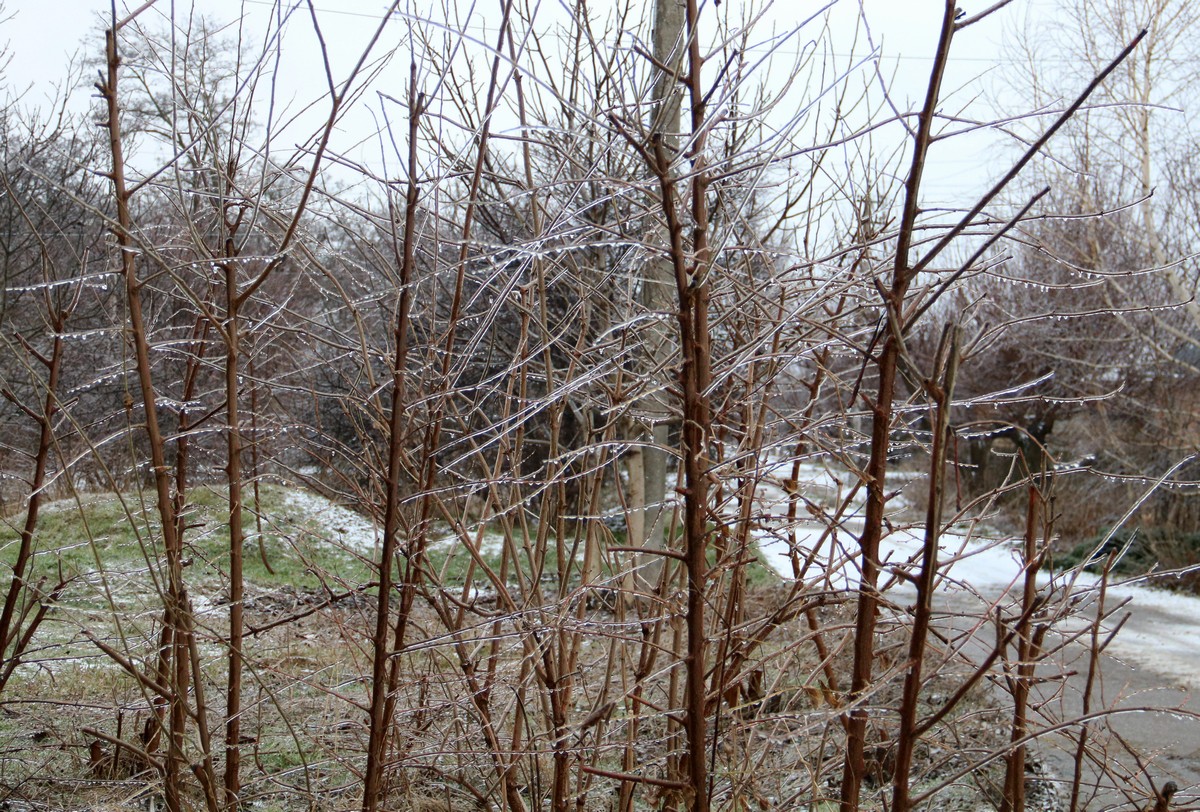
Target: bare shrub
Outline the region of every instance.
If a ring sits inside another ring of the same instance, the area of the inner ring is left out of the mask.
[[[63,576],[52,593],[30,591],[32,564],[17,557],[12,585],[33,657],[0,689],[23,717],[55,680],[82,734],[45,729],[59,745],[44,776],[24,745],[10,794],[37,800],[93,797],[80,780],[162,799],[169,810],[250,807],[593,810],[917,806],[984,799],[1007,811],[1026,808],[1033,743],[1066,729],[1078,764],[1115,755],[1112,742],[1056,712],[1038,685],[1065,685],[1070,658],[1102,649],[1112,609],[1084,610],[1103,589],[1068,573],[1038,580],[1057,518],[1052,455],[1028,408],[1095,394],[1042,379],[1003,281],[1007,240],[1029,239],[1045,190],[1006,205],[1002,193],[1142,40],[1124,42],[1039,129],[1000,180],[963,212],[932,208],[922,181],[948,124],[942,83],[956,36],[997,9],[963,18],[946,2],[925,99],[911,114],[858,89],[863,65],[806,47],[784,58],[822,23],[807,19],[765,45],[730,9],[683,4],[681,20],[634,24],[631,5],[606,24],[584,7],[562,12],[562,32],[547,30],[532,6],[507,0],[483,35],[389,7],[348,62],[326,42],[326,16],[278,7],[261,46],[221,38],[222,27],[147,5],[110,22],[100,91],[109,199],[87,208],[109,227],[104,261],[123,298],[100,319],[94,389],[114,375],[123,397],[92,414],[34,374],[46,402],[11,399],[42,431],[35,462],[69,434],[78,451],[57,456],[76,525],[39,526],[33,497],[17,545]],[[318,124],[298,146],[268,77],[299,25],[315,38],[326,79]],[[974,586],[957,573],[1005,541],[987,535],[998,502],[1020,499],[1025,523],[1010,584]],[[963,488],[962,446],[978,433],[1015,444],[1011,470]],[[360,106],[378,115],[380,165],[354,159],[340,131]],[[58,342],[57,302],[61,272],[38,282]],[[1069,780],[1074,797],[1113,778],[1080,770]],[[1092,662],[1084,721],[1104,718]],[[1020,358],[1022,386],[984,365]],[[26,622],[53,601],[62,607],[54,625]],[[1046,326],[1041,353],[1067,339]],[[1118,322],[1142,304],[1105,310]],[[885,137],[894,158],[875,159]]]

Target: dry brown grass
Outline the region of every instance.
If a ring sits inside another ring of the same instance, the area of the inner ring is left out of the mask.
[[[250,638],[244,727],[245,800],[257,809],[347,810],[361,801],[360,773],[366,741],[365,637],[370,611],[364,601],[348,601],[281,624]],[[711,756],[723,809],[775,809],[834,802],[841,765],[843,685],[830,686],[805,619],[797,617],[783,625],[747,668],[732,703],[719,703],[712,721],[716,743]],[[93,657],[31,665],[10,688],[0,732],[7,795],[34,808],[125,808],[157,795],[154,772],[135,774],[136,762],[123,758],[115,769],[98,770],[88,751],[98,739],[81,731],[90,727],[114,737],[134,738],[149,716],[149,703],[131,678],[105,659]],[[479,718],[454,643],[429,607],[420,607],[413,621],[420,634],[404,656],[388,777],[388,809],[467,810],[485,808],[494,794],[491,753],[479,732]],[[629,628],[599,601],[580,618],[571,612],[540,613],[541,623],[590,625],[580,658],[571,743],[580,760],[618,772],[635,710],[625,676],[607,666]],[[928,786],[1002,745],[1003,721],[994,695],[978,687],[951,718],[931,731],[919,749],[915,786]],[[865,808],[881,808],[890,780],[894,717],[886,711],[898,704],[905,626],[885,619],[879,630],[879,682],[869,701],[877,709],[871,725]],[[537,714],[531,677],[520,653],[518,625],[501,624],[512,642],[491,667],[493,723],[510,731],[517,714]],[[662,771],[678,730],[662,713],[641,711],[636,734],[637,769],[649,775]],[[512,757],[518,788],[531,799],[542,796],[552,765],[552,742],[536,730]],[[253,629],[288,619],[321,603],[314,592],[253,590],[246,621]],[[850,608],[835,598],[816,613],[832,651],[831,672],[844,681],[849,662]],[[947,808],[970,808],[998,793],[998,761],[940,794]],[[931,711],[950,694],[967,669],[931,650],[924,706]],[[777,610],[788,589],[782,586],[755,590],[746,601],[751,618]],[[644,681],[645,702],[663,709],[670,700],[670,670],[664,669]],[[614,796],[604,782],[580,787],[582,810],[609,810]],[[456,636],[470,651],[484,652],[495,627],[482,619]],[[205,691],[214,696],[225,675],[216,659],[205,667]],[[585,721],[604,696],[615,702],[610,713],[591,726]],[[647,787],[638,806],[661,804],[663,791]],[[106,759],[116,749],[106,741],[101,743]],[[199,788],[192,786],[191,801],[200,805]],[[213,709],[210,727],[220,721]]]

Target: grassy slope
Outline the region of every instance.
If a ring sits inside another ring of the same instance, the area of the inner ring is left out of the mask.
[[[161,575],[162,549],[157,526],[157,513],[152,504],[141,501],[137,495],[98,494],[54,503],[43,510],[36,535],[36,574],[52,577],[60,565],[64,573],[95,584],[100,574],[110,577],[133,577],[151,590]],[[321,585],[319,574],[352,584],[367,581],[369,568],[354,547],[339,537],[319,515],[306,515],[288,504],[288,490],[270,485],[262,489],[263,533],[259,535],[254,514],[248,513],[244,525],[248,540],[245,568],[247,580],[265,587],[288,585],[309,589]],[[196,488],[190,493],[185,541],[190,581],[198,585],[223,583],[228,561],[229,535],[224,493],[208,488]],[[0,529],[0,559],[10,565],[15,556],[21,516],[10,517]]]
[[[54,579],[59,569],[74,580],[38,634],[37,645],[0,702],[0,772],[27,782],[34,793],[64,804],[73,791],[87,791],[89,741],[80,731],[88,726],[129,737],[145,719],[149,701],[130,677],[83,636],[86,631],[104,639],[143,668],[152,662],[161,624],[161,544],[154,505],[135,494],[94,494],[45,506],[37,532],[36,573]],[[289,711],[322,734],[299,737],[264,704],[254,710],[256,775],[272,776],[264,795],[310,792],[302,784],[314,780],[335,794],[354,780],[338,752],[350,753],[349,765],[358,758],[357,728],[346,728],[344,707],[329,719],[330,695],[345,693],[368,665],[351,642],[367,627],[357,608],[342,617],[323,612],[253,639],[249,694]],[[270,622],[293,612],[280,597],[321,600],[312,592],[345,590],[374,581],[375,530],[368,520],[313,495],[277,486],[261,488],[261,535],[254,512],[246,513],[246,578],[257,607],[248,606],[249,622]],[[214,712],[220,711],[226,612],[222,602],[227,570],[229,536],[224,492],[198,487],[190,493],[186,531],[187,584],[192,597]],[[444,585],[461,584],[471,557],[445,527],[437,527],[430,550],[431,568],[442,574]],[[16,554],[21,514],[0,525],[0,562],[10,565]],[[486,533],[480,539],[481,556],[498,572],[503,539]],[[778,580],[769,567],[753,562],[747,572],[752,584]],[[47,715],[46,700],[64,710]],[[333,742],[328,748],[315,746],[314,741]],[[555,571],[554,561],[546,561],[546,572]],[[260,542],[270,569],[262,562]]]

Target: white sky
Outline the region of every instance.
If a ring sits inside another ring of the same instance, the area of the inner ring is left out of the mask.
[[[45,106],[65,77],[72,56],[86,61],[85,81],[72,97],[73,110],[86,110],[104,43],[98,19],[110,13],[107,0],[0,0],[7,13],[0,34],[10,56],[4,80],[11,95],[24,89],[24,107]],[[1012,94],[1015,67],[1005,43],[1019,30],[1046,18],[1055,0],[1017,0],[990,18],[956,34],[949,74],[943,86],[941,112],[956,114],[966,108],[979,119],[991,118],[989,98],[1008,98],[1010,108],[1018,110],[1021,101]],[[896,109],[917,110],[929,76],[943,5],[942,0],[862,0],[871,40],[880,51]],[[373,171],[395,179],[402,162],[379,132],[385,111],[399,126],[405,112],[377,95],[377,91],[403,99],[408,81],[407,22],[398,18],[389,24],[376,53],[397,49],[397,57],[337,129],[330,151],[371,167]],[[308,139],[323,123],[329,107],[320,50],[304,0],[288,0],[294,9],[281,52],[275,115],[310,108],[307,117],[275,139],[270,148],[277,159]],[[924,207],[967,207],[1011,165],[1018,150],[1013,140],[985,131],[937,143],[932,149],[923,184]],[[745,14],[754,2],[768,2],[755,32],[785,31],[830,4],[830,36],[823,36],[820,23],[808,25],[781,50],[782,55],[766,73],[771,83],[792,64],[788,56],[820,39],[841,68],[869,50],[865,35],[855,36],[860,5],[856,0],[724,0],[718,13]],[[379,22],[386,0],[313,0],[338,83],[346,76]],[[231,37],[241,23],[248,41],[261,34],[277,5],[269,0],[159,0],[138,22],[162,29],[169,15],[183,21],[191,12],[228,23]],[[472,7],[472,29],[488,42],[494,40],[501,0],[453,0],[406,0],[422,17],[431,18],[445,1],[465,18]],[[902,175],[908,161],[900,156],[911,140],[894,124],[865,142],[878,167],[886,159]],[[535,25],[546,31],[577,0],[526,0],[537,7]],[[855,157],[848,151],[835,156],[841,174],[863,176],[845,166]],[[993,0],[959,0],[969,15],[991,5]],[[588,0],[588,8],[598,17],[617,0]],[[360,176],[334,169],[335,182],[351,184]],[[120,18],[141,0],[118,0]],[[1063,95],[1074,95],[1078,81],[1061,82]],[[870,78],[866,67],[851,80],[860,86]],[[421,89],[427,91],[440,77],[422,76]],[[648,19],[653,0],[643,0]],[[779,110],[795,110],[794,104],[781,104]],[[266,106],[261,93],[255,112]]]
[[[103,41],[96,19],[108,13],[109,3],[99,0],[4,0],[6,19],[0,26],[0,43],[7,42],[10,60],[4,77],[10,94],[26,89],[22,102],[28,107],[44,106],[54,94],[54,85],[65,80],[66,65],[73,56],[91,64],[84,87],[72,97],[75,110],[85,106]],[[940,20],[942,0],[863,0],[874,41],[888,61],[884,69],[896,71],[892,90],[900,107],[916,108],[924,91]],[[1036,15],[1048,0],[1019,0],[986,22],[962,31],[956,39],[952,69],[943,90],[943,110],[955,110],[982,95],[986,85],[1003,95],[1003,72],[989,69],[1004,57],[1001,41],[1016,28],[1024,14]],[[1001,171],[1007,162],[998,151],[994,135],[956,139],[943,146],[924,187],[930,200],[962,203]],[[335,79],[343,78],[372,32],[386,3],[381,0],[314,0],[326,41],[331,43]],[[307,10],[301,4],[285,40],[280,99],[296,109],[322,93],[325,83]],[[244,20],[248,31],[260,31],[274,4],[266,0],[161,0],[142,20],[156,14],[184,16],[191,9],[220,21]],[[370,161],[381,148],[374,136],[381,102],[373,94],[341,131],[333,149]],[[853,49],[853,29],[859,6],[854,0],[837,0],[832,16],[834,54],[848,60]],[[781,2],[767,8],[761,30],[791,25],[826,5],[822,2]],[[375,88],[402,98],[407,78],[407,59],[400,58]],[[492,28],[498,19],[498,0],[477,0],[475,19]],[[404,24],[391,23],[380,48],[385,49],[403,41]],[[559,0],[544,0],[537,19],[563,14]],[[434,15],[440,0],[409,1],[422,15]],[[793,42],[792,51],[819,35],[819,26],[810,26]],[[992,1],[961,0],[966,13],[977,12]],[[895,131],[880,141],[888,147],[904,139]],[[118,2],[118,14],[138,3]],[[302,139],[304,132],[290,132],[291,144]],[[865,38],[856,51],[866,53]],[[462,10],[470,0],[456,0]],[[354,146],[366,138],[367,146]]]

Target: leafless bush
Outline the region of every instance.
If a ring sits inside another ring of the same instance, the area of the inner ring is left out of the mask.
[[[1102,649],[1107,610],[1076,630],[1082,588],[1068,575],[1038,582],[1054,519],[1047,438],[1014,417],[982,419],[974,410],[1029,404],[998,375],[967,378],[972,366],[1004,352],[1020,323],[995,288],[1007,239],[1029,233],[1043,190],[996,214],[1007,185],[1141,41],[1125,42],[1023,151],[1005,177],[963,213],[930,209],[921,183],[944,124],[942,82],[955,35],[991,13],[961,19],[947,2],[923,106],[904,116],[857,94],[858,66],[802,48],[779,87],[747,20],[691,2],[655,20],[648,47],[627,6],[607,29],[582,6],[562,16],[562,37],[539,26],[530,7],[508,0],[484,37],[389,8],[349,64],[325,44],[322,14],[278,7],[260,49],[220,38],[219,27],[148,7],[111,21],[100,90],[110,200],[83,206],[110,229],[105,258],[124,298],[96,326],[105,361],[88,370],[96,387],[114,375],[125,397],[92,413],[53,396],[64,317],[85,286],[59,269],[38,282],[56,351],[25,347],[46,405],[11,399],[41,431],[34,463],[57,460],[81,518],[98,516],[91,481],[112,491],[113,525],[85,528],[91,567],[75,592],[31,590],[31,563],[73,560],[37,538],[43,474],[35,473],[10,594],[0,631],[51,663],[56,646],[98,664],[113,700],[74,701],[88,738],[62,741],[55,769],[162,795],[168,808],[238,809],[255,801],[322,808],[689,809],[814,806],[910,808],[972,788],[1007,811],[1026,807],[1026,749],[1049,729],[1077,729],[1077,763],[1109,742],[1050,714],[1032,686],[1078,646]],[[1019,580],[994,594],[941,605],[957,563],[986,542],[982,519],[1010,491],[1028,500]],[[267,77],[290,25],[316,35],[328,83],[320,125],[292,151]],[[339,153],[338,130],[392,60],[410,66],[401,86],[378,96],[380,166]],[[1010,474],[962,488],[960,441],[1012,428],[1022,455]],[[898,504],[896,459],[919,459],[923,517]],[[62,640],[9,633],[63,596]],[[900,145],[891,188],[866,154],[889,131]],[[767,47],[785,53],[821,21],[808,20]],[[782,581],[761,560],[769,547],[791,566]],[[114,527],[127,528],[131,556],[106,546]],[[1086,397],[1068,384],[1039,397]],[[65,433],[86,453],[54,451]],[[30,770],[12,792],[35,796]],[[1089,693],[1083,715],[1103,715]]]

